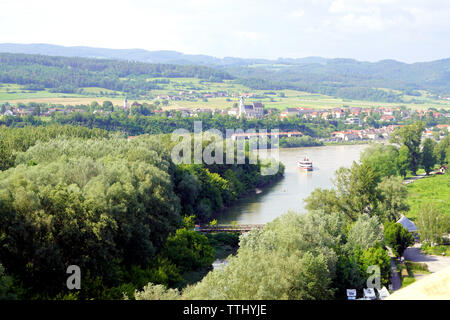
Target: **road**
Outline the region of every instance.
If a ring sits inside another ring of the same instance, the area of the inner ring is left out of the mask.
[[[389,255],[391,259],[391,267],[392,271],[391,278],[390,278],[392,286],[390,290],[393,292],[401,288],[402,285],[400,277],[397,269],[394,255],[391,248],[387,246],[386,246]]]
[[[413,182],[419,179],[426,177],[426,176],[425,172],[424,174],[420,174],[410,178],[404,180],[403,182],[404,184],[408,184]]]
[[[392,290],[391,290],[392,292],[397,290],[401,288],[402,285],[401,280],[396,267],[395,258],[391,257],[392,273],[391,278]]]
[[[422,253],[420,249],[420,245],[416,244],[412,247],[410,247],[405,250],[404,255],[405,259],[411,261],[416,262],[427,263],[429,271],[433,273],[441,270],[447,267],[450,267],[450,257],[439,256],[435,255],[426,255]]]

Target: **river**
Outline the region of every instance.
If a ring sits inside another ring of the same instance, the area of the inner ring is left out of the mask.
[[[227,224],[235,221],[241,224],[260,224],[269,222],[289,210],[293,210],[302,213],[304,206],[303,200],[316,188],[328,188],[332,187],[332,179],[336,170],[341,167],[350,167],[353,161],[358,161],[360,154],[368,145],[336,145],[332,146],[311,147],[293,148],[285,148],[279,150],[279,159],[285,166],[285,177],[273,185],[264,189],[261,193],[246,197],[238,202],[232,207],[224,211],[218,219],[218,223]],[[313,171],[307,172],[299,170],[297,166],[297,160],[303,155],[308,155],[313,163]]]

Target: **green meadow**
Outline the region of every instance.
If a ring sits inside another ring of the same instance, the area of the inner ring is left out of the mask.
[[[345,106],[352,107],[391,107],[404,106],[414,109],[425,109],[433,107],[439,109],[450,109],[450,100],[435,100],[428,92],[422,90],[421,97],[403,96],[405,103],[393,103],[343,99],[324,95],[292,90],[254,90],[230,80],[226,80],[222,82],[211,82],[195,78],[149,78],[148,81],[163,80],[164,83],[158,83],[159,89],[150,91],[144,96],[139,99],[129,99],[130,101],[151,102],[161,95],[179,96],[181,91],[187,92],[194,91],[199,95],[221,91],[228,92],[229,97],[220,97],[204,99],[200,97],[192,100],[170,101],[164,109],[193,108],[200,108],[223,109],[232,108],[234,104],[238,102],[238,95],[245,93],[253,93],[254,97],[246,98],[246,103],[257,102],[262,102],[266,108],[274,108],[282,110],[288,107],[301,107],[317,109],[326,109]],[[0,84],[0,103],[8,102],[13,103],[25,103],[32,102],[62,104],[88,104],[93,101],[101,102],[110,99],[115,105],[122,105],[125,93],[97,87],[83,87],[83,94],[52,93],[47,90],[38,91],[26,90],[23,86],[15,84]]]
[[[418,180],[407,185],[408,193],[408,203],[410,207],[410,210],[406,216],[412,220],[416,219],[420,210],[421,206],[427,203],[433,203],[439,211],[446,215],[450,215],[450,172],[442,175],[433,175]]]

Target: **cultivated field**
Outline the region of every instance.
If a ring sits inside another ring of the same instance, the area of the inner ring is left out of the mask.
[[[433,100],[428,92],[422,92],[422,97],[404,96],[405,103],[390,103],[343,99],[324,95],[292,90],[253,90],[247,87],[228,81],[221,83],[203,81],[195,78],[152,78],[151,80],[162,80],[169,81],[169,83],[159,84],[161,90],[152,90],[142,99],[129,99],[131,104],[133,101],[144,102],[153,102],[159,95],[181,96],[180,91],[188,92],[193,91],[199,95],[221,91],[227,92],[230,97],[220,97],[203,99],[199,98],[189,101],[185,100],[177,101],[170,100],[168,105],[162,108],[167,109],[190,108],[202,108],[221,109],[232,108],[238,101],[237,95],[244,93],[253,93],[256,98],[246,98],[247,103],[258,101],[262,102],[266,108],[276,108],[282,110],[288,107],[302,107],[318,109],[325,109],[344,106],[357,107],[394,107],[403,105],[412,109],[426,109],[432,107],[439,109],[450,109],[450,100]],[[86,104],[96,101],[100,103],[106,100],[112,101],[116,105],[122,105],[125,97],[124,93],[96,87],[90,88],[83,88],[85,94],[75,94],[53,93],[47,90],[37,91],[25,90],[22,86],[14,84],[1,84],[0,89],[0,103],[8,102],[13,103],[25,103],[32,102],[69,105]],[[412,103],[419,100],[424,103]]]

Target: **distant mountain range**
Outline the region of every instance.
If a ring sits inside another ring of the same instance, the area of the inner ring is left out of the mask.
[[[250,59],[230,57],[218,58],[206,55],[197,55],[185,54],[180,52],[167,50],[153,51],[149,51],[142,49],[114,49],[77,46],[68,47],[48,44],[19,44],[5,43],[0,45],[0,52],[34,54],[48,55],[53,56],[80,57],[106,59],[115,59],[135,61],[150,63],[179,64],[188,64],[218,66],[246,65],[259,64],[272,64],[276,63],[289,64],[306,64],[315,63],[324,64],[329,59],[318,57],[310,57],[294,59],[288,58],[281,58],[277,60],[259,59]]]
[[[217,70],[197,69],[176,70],[176,74],[193,74],[201,78],[221,79],[234,78],[236,82],[243,84],[253,89],[269,90],[274,89],[292,89],[318,93],[350,99],[395,102],[402,102],[400,94],[391,90],[397,90],[409,95],[418,96],[422,95],[416,90],[426,90],[436,95],[450,95],[450,59],[444,59],[427,62],[405,63],[393,60],[383,60],[376,62],[367,62],[350,59],[331,59],[319,57],[291,58],[280,58],[276,60],[260,59],[250,59],[230,57],[218,58],[206,55],[195,55],[185,54],[175,51],[149,51],[141,49],[114,49],[83,47],[68,47],[46,44],[6,44],[0,44],[0,53],[24,54],[65,57],[70,58],[83,58],[140,62],[148,64],[165,64],[173,67],[166,67],[167,75],[171,74],[170,68],[198,66],[207,67]],[[140,66],[140,71],[156,67]],[[9,73],[14,72],[16,67],[10,66]],[[21,65],[17,63],[17,68],[24,69]],[[5,73],[4,78],[11,76]],[[2,67],[0,63],[0,72]]]

